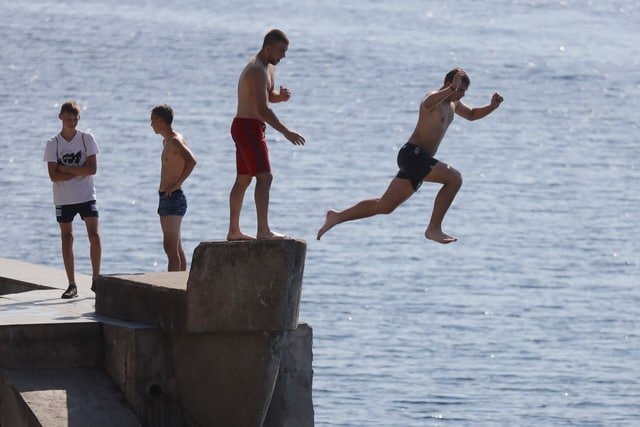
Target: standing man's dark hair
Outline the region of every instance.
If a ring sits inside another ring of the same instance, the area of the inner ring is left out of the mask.
[[[152,109],[151,114],[156,116],[163,120],[166,124],[171,125],[173,121],[173,108],[166,104],[162,104],[156,106]]]
[[[263,43],[263,47],[277,43],[283,43],[288,45],[289,41],[287,37],[284,32],[278,29],[273,29],[267,33],[264,38]]]

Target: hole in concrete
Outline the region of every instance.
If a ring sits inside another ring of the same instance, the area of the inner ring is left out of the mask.
[[[161,397],[163,395],[163,391],[161,386],[157,384],[151,384],[148,389],[148,393],[150,397],[155,398]]]

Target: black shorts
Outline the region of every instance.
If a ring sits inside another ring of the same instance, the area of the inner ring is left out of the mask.
[[[430,172],[433,166],[437,164],[438,160],[432,157],[420,147],[414,144],[406,143],[400,150],[398,154],[397,160],[399,171],[396,176],[397,178],[410,180],[414,190],[417,191],[422,184],[423,180]]]
[[[95,199],[90,201],[76,204],[60,205],[55,205],[57,222],[60,223],[68,223],[72,222],[76,214],[79,214],[83,220],[88,217],[98,217],[99,215]]]

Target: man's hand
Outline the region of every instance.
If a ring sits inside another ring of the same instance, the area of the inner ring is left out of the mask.
[[[451,87],[454,91],[458,91],[461,89],[462,83],[462,79],[466,76],[466,72],[463,70],[459,70],[454,76],[453,81],[452,79]]]
[[[301,135],[297,133],[292,131],[289,131],[284,134],[285,138],[295,145],[304,145],[305,141],[304,137]]]
[[[61,172],[74,175],[77,175],[77,171],[79,166],[75,166],[62,164],[58,164],[57,168],[58,172]],[[85,160],[85,163],[80,167],[85,167],[89,166],[89,162]]]
[[[59,178],[60,181],[68,181],[76,177],[77,176],[69,171],[74,168],[71,166],[66,165],[62,164],[57,164],[56,167],[56,171],[65,175]]]
[[[75,168],[76,170],[77,166],[73,166],[62,164],[58,164],[57,168],[58,172],[75,175],[74,170]]]
[[[497,92],[493,94],[490,105],[493,109],[497,109],[503,101],[503,97],[498,93]]]
[[[177,184],[172,184],[174,185],[169,186],[165,191],[166,196],[169,198],[171,197],[173,193],[181,188],[181,186]]]
[[[279,98],[280,102],[285,102],[289,100],[291,96],[291,93],[289,89],[285,87],[281,86],[280,87],[279,94]]]

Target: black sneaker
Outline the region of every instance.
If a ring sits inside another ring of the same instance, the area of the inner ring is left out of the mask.
[[[71,284],[67,289],[62,295],[61,298],[64,299],[69,299],[78,296],[76,284]]]

